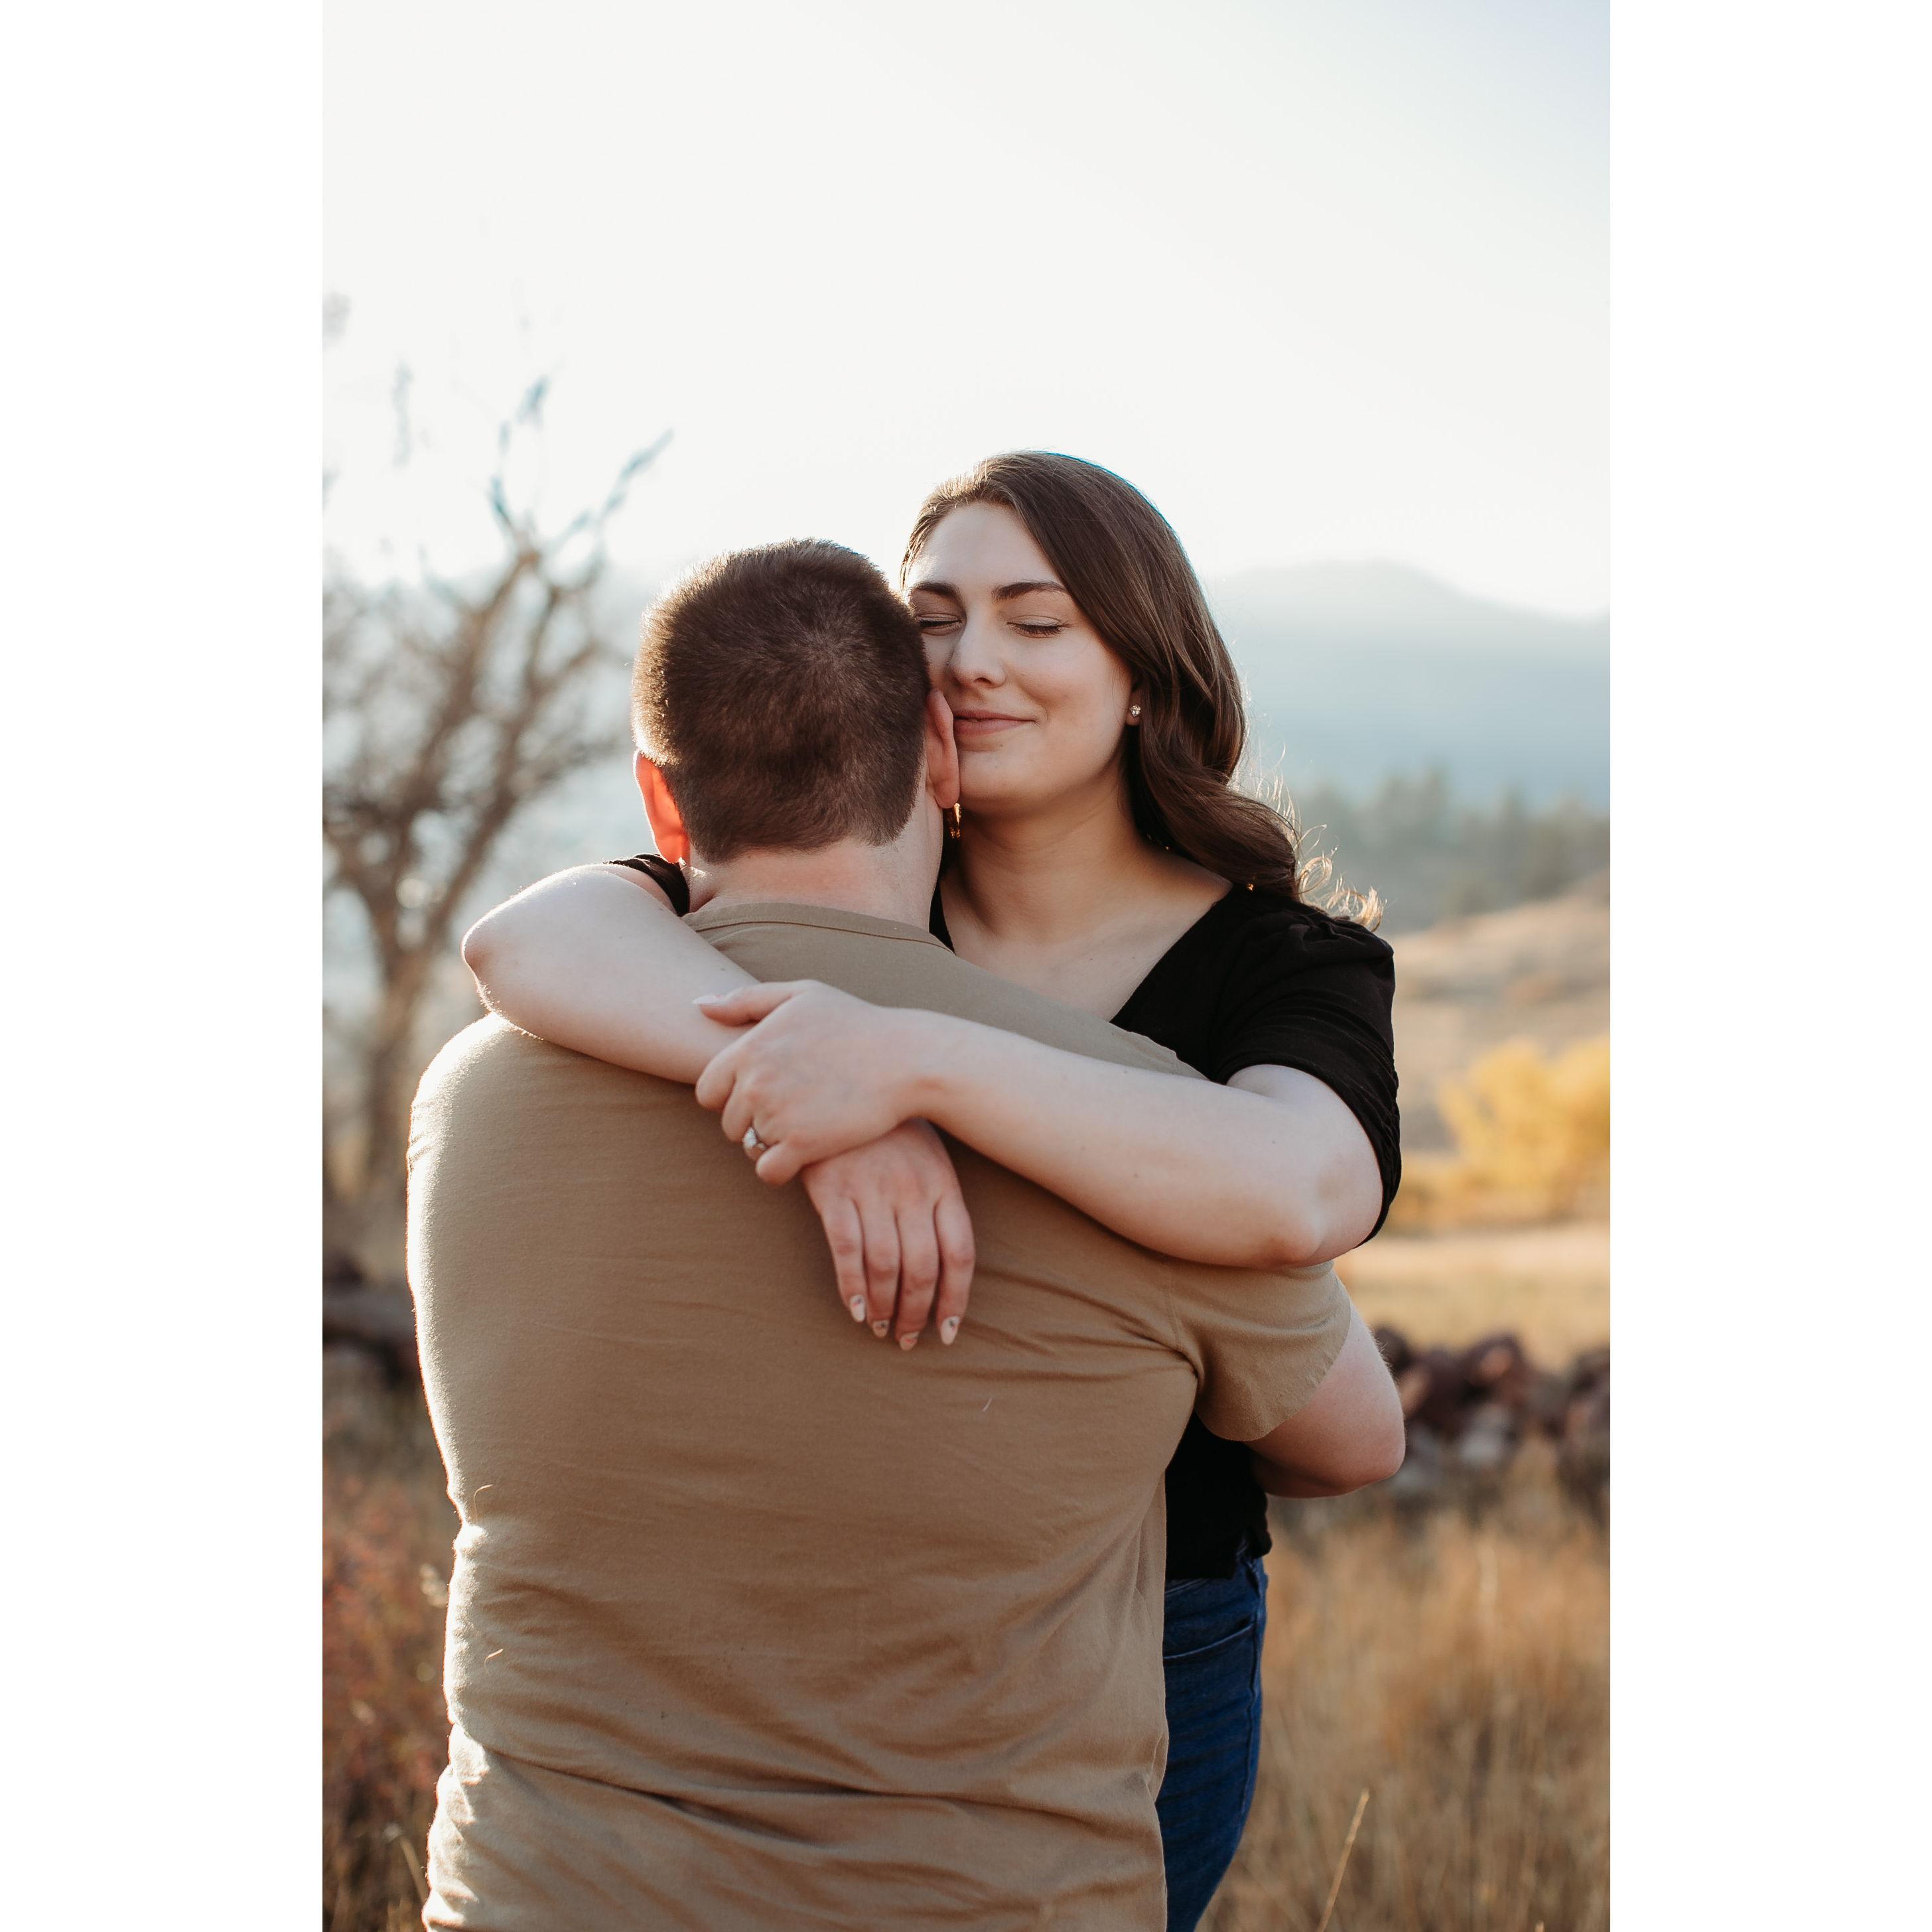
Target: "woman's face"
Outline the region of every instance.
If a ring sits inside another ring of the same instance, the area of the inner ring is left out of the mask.
[[[953,712],[964,807],[974,814],[1011,815],[1040,810],[1118,782],[1118,750],[1136,693],[1130,669],[1095,633],[1018,517],[1003,506],[970,503],[951,511],[937,526],[911,569],[908,590],[935,683]]]

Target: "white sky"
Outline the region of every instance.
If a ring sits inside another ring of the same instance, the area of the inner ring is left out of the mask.
[[[651,577],[730,546],[808,533],[846,541],[890,563],[924,490],[985,453],[1022,445],[1065,449],[1118,468],[1162,506],[1205,573],[1332,557],[1395,557],[1503,600],[1580,614],[1608,603],[1606,0],[1004,0],[511,5],[328,0],[326,31],[325,286],[350,300],[347,331],[326,356],[329,542],[365,570],[476,563],[493,548],[479,496],[496,422],[534,375],[552,373],[542,499],[560,520],[597,496],[625,455],[668,428],[675,440],[612,532],[616,564]],[[392,388],[398,363],[411,367],[410,417],[430,442],[399,467]]]

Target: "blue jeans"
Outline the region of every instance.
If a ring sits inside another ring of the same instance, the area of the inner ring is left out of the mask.
[[[1156,1802],[1166,1874],[1168,1932],[1192,1932],[1234,1856],[1252,1800],[1258,1760],[1262,1703],[1259,1666],[1266,1612],[1266,1574],[1258,1556],[1244,1558],[1231,1580],[1192,1580],[1168,1585],[1166,1592],[1163,1654],[1169,1744],[1166,1775]]]

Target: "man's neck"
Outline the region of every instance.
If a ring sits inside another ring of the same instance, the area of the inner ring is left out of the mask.
[[[704,905],[778,902],[857,913],[924,929],[928,921],[933,881],[917,856],[894,845],[876,847],[846,842],[814,851],[751,851],[723,863],[708,863],[694,855],[688,866],[692,911]]]

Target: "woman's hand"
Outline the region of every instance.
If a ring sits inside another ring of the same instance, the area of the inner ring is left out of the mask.
[[[936,1322],[942,1343],[952,1343],[967,1307],[974,1262],[974,1233],[951,1160],[936,1131],[923,1122],[908,1122],[868,1144],[806,1166],[800,1177],[826,1232],[842,1302],[856,1321],[868,1322],[877,1336],[894,1333],[902,1350],[914,1347],[929,1316]]]
[[[934,1014],[879,1007],[814,981],[753,984],[731,994],[700,998],[696,1003],[707,1018],[749,1030],[712,1056],[695,1084],[699,1104],[722,1114],[724,1132],[736,1143],[752,1130],[765,1148],[757,1158],[756,1172],[768,1184],[783,1185],[808,1166],[875,1142],[903,1122],[919,1117],[919,1058],[928,1030],[945,1024]]]

